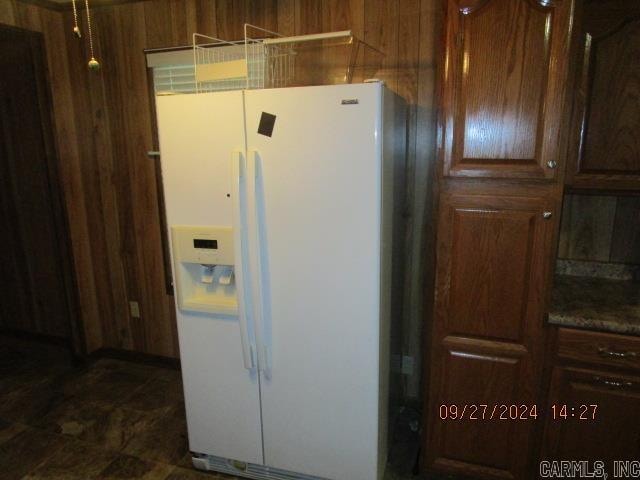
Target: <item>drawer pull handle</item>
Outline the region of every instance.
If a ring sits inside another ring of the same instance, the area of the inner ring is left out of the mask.
[[[598,353],[602,356],[606,357],[621,358],[634,358],[637,356],[636,352],[629,351],[627,352],[618,352],[610,350],[604,347],[598,348]]]
[[[633,387],[634,384],[632,382],[622,381],[617,381],[604,379],[600,377],[594,377],[593,380],[598,383],[600,383],[604,385],[609,387],[622,388]]]

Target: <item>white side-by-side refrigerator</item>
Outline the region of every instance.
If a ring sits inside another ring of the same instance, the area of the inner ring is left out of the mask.
[[[171,251],[189,442],[196,467],[252,478],[289,479],[376,480],[382,477],[386,463],[393,255],[400,218],[404,144],[404,112],[400,100],[379,82],[357,84],[171,95],[156,97],[163,184]]]

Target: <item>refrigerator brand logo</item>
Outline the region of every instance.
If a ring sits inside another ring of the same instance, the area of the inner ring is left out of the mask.
[[[343,99],[341,103],[343,105],[354,105],[359,103],[358,99]]]

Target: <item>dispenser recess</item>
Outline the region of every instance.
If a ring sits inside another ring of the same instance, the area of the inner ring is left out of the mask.
[[[234,265],[233,232],[231,227],[203,226],[171,226],[174,265],[179,308],[184,311],[192,311],[225,315],[237,315],[238,310],[236,286],[234,276]]]

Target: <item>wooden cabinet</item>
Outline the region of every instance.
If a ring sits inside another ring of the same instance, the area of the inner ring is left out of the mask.
[[[436,309],[431,346],[430,407],[428,413],[426,456],[427,468],[489,479],[505,478],[524,479],[528,471],[532,444],[531,438],[535,420],[501,420],[494,414],[495,418],[459,419],[442,418],[441,405],[456,405],[459,410],[471,405],[487,405],[490,410],[496,405],[533,405],[537,402],[543,323],[544,289],[554,230],[551,215],[555,202],[552,196],[536,195],[518,196],[511,194],[471,194],[463,191],[443,192],[439,213]]]
[[[567,166],[567,183],[578,188],[621,189],[640,190],[640,60],[640,2],[624,0],[578,0],[576,11],[577,42],[576,51],[577,62],[575,75],[571,138]]]
[[[606,468],[611,479],[614,472],[612,460],[637,460],[640,456],[640,431],[636,427],[640,418],[640,338],[631,336],[579,330],[561,327],[558,331],[558,339],[549,397],[546,407],[547,412],[541,460],[599,460],[607,462]]]
[[[439,185],[434,308],[430,309],[430,298],[426,299],[425,389],[423,470],[458,474],[485,479],[534,479],[536,451],[535,433],[540,431],[535,419],[500,419],[503,407],[531,407],[543,400],[541,386],[546,329],[544,321],[562,190],[562,161],[566,156],[566,99],[573,0],[443,0],[445,9],[439,106],[438,166]],[[462,419],[442,418],[448,406],[458,409]],[[484,405],[491,410],[471,419],[469,409]]]
[[[560,154],[560,129],[567,72],[570,24],[571,0],[447,0],[446,5],[445,43],[441,121],[443,140],[443,166],[445,176],[456,177],[541,178],[556,178]]]

